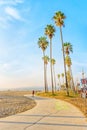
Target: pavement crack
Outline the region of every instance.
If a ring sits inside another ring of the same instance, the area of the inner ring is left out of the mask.
[[[28,130],[26,129],[33,126],[36,124],[43,119],[43,118],[48,117],[53,114],[51,112],[50,114],[42,116],[42,117],[35,122],[30,125],[26,126],[24,129],[24,130]]]

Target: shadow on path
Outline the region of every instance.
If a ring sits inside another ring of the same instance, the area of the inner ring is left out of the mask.
[[[45,126],[49,125],[52,126],[50,125],[55,126],[67,126],[80,127],[87,127],[87,125],[82,125],[72,124],[68,124],[60,123],[62,124],[58,123],[43,123],[37,122],[39,123],[33,122],[21,122],[7,121],[0,121],[0,123],[4,123],[8,124],[6,123],[15,124],[21,124],[19,125],[23,124],[27,124],[30,125],[28,124],[33,125],[33,124],[42,125],[47,125]]]
[[[44,118],[44,116],[48,117],[52,117],[56,118],[54,117],[59,118],[82,118],[83,119],[84,118],[85,120],[85,117],[79,116],[60,116],[50,115],[46,115],[42,114],[44,115],[38,115],[40,114],[36,115],[38,114],[34,115],[29,114],[31,115],[23,115],[25,114],[21,115],[22,114],[18,115],[13,115],[16,116],[24,116],[28,117],[26,116],[35,117],[39,117],[43,116]]]

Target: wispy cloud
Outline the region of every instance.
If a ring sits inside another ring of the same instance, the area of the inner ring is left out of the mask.
[[[24,0],[0,0],[0,5],[9,5],[7,4],[13,5],[20,4],[24,2]]]
[[[21,8],[20,11],[17,7],[19,6],[17,5],[23,4],[25,0],[0,0],[0,27],[4,28],[8,28],[10,24],[10,21],[16,20],[24,22],[26,21],[23,17],[23,12]],[[21,13],[22,11],[22,15]]]
[[[0,65],[0,71],[3,72],[8,72],[6,73],[10,72],[8,73],[13,72],[11,73],[18,71],[19,71],[23,68],[19,67],[20,65],[20,63],[16,60],[14,60],[12,61],[5,62],[5,60],[3,64],[2,62]]]
[[[10,64],[6,63],[4,63],[2,67],[4,70],[8,70],[10,68]]]
[[[21,20],[22,19],[17,9],[12,7],[8,7],[10,6],[6,7],[5,10],[6,14],[13,18],[17,20]]]

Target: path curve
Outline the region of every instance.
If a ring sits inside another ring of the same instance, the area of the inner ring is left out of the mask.
[[[35,99],[35,100],[37,103],[37,105],[32,109],[22,113],[11,116],[5,118],[1,118],[0,121],[0,130],[87,130],[87,120],[84,116],[82,112],[77,108],[71,104],[67,103],[67,102],[56,99],[47,98],[37,97],[38,96],[33,97],[29,95],[29,97],[27,94],[27,97]]]

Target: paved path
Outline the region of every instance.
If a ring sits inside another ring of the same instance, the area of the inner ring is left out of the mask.
[[[37,104],[34,108],[25,112],[15,115],[0,119],[0,130],[87,130],[87,120],[81,112],[77,108],[70,104],[66,102],[60,100],[45,98],[38,97],[34,97],[35,101],[36,99]],[[30,96],[29,96],[29,97],[33,98]]]

